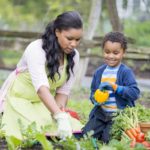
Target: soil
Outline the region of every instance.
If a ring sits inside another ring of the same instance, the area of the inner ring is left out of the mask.
[[[0,139],[0,149],[3,150],[7,150],[7,144],[5,140],[4,139]]]

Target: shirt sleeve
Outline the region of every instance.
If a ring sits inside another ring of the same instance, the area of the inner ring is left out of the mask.
[[[132,70],[131,69],[127,69],[124,71],[123,78],[124,76],[123,80],[124,78],[123,83],[123,87],[122,85],[123,89],[123,92],[121,94],[117,94],[120,96],[125,99],[132,101],[134,101],[138,99],[140,95],[140,90],[137,85],[137,83],[135,79],[135,76]]]
[[[27,63],[27,67],[29,72],[30,73],[32,82],[34,87],[36,91],[36,93],[41,86],[45,86],[49,88],[49,84],[45,68],[45,65],[46,59],[44,50],[42,48],[42,42],[41,40],[37,40],[35,41],[30,44],[29,45],[26,49],[25,52],[25,58]]]
[[[76,50],[75,49],[76,54],[73,59],[74,59],[74,63],[75,63],[73,70],[73,74],[70,69],[70,77],[68,81],[67,81],[60,87],[56,90],[56,93],[61,93],[62,94],[69,95],[70,93],[70,91],[72,87],[76,77],[77,72],[79,68],[79,52]]]

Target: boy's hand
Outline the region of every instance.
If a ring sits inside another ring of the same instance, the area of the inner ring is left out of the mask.
[[[99,87],[99,89],[103,91],[104,90],[110,90],[114,91],[114,89],[111,83],[107,82],[102,82]]]
[[[99,87],[100,90],[111,90],[117,93],[118,94],[122,94],[123,90],[123,86],[120,86],[114,83],[108,82],[102,82]]]

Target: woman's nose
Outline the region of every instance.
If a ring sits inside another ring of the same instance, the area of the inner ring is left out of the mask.
[[[74,48],[77,46],[78,42],[76,40],[72,40],[74,41],[71,41],[71,47]]]

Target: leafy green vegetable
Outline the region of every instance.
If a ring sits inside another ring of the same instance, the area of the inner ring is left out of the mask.
[[[21,143],[21,140],[20,140],[13,136],[7,136],[6,139],[8,147],[9,150],[14,150],[20,147]]]
[[[37,133],[35,138],[41,143],[44,150],[52,150],[53,148],[52,144],[46,139],[45,135],[41,133]]]

